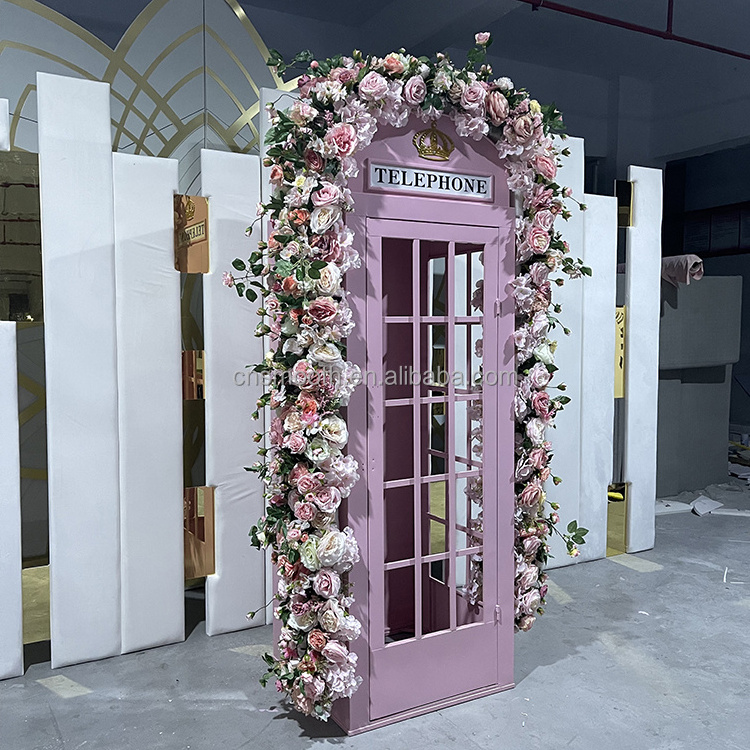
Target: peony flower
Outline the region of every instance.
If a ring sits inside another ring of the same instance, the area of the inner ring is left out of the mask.
[[[346,544],[346,538],[344,533],[336,530],[331,530],[322,536],[318,544],[317,551],[318,556],[321,566],[326,567],[333,567],[340,561],[344,553]]]
[[[316,234],[323,234],[335,224],[341,217],[341,209],[337,206],[318,206],[313,211],[310,217],[310,228]]]
[[[408,79],[403,90],[403,96],[406,102],[413,106],[419,105],[424,101],[427,90],[425,82],[422,76],[416,75]]]
[[[327,599],[337,596],[341,588],[341,580],[339,575],[334,571],[327,568],[323,568],[313,577],[313,590],[320,596]]]
[[[330,146],[338,156],[346,157],[350,155],[355,151],[357,144],[357,134],[355,129],[350,123],[341,122],[332,126],[328,131],[324,137],[324,142]]]
[[[309,350],[308,355],[312,360],[322,365],[333,365],[341,362],[341,352],[335,344],[322,342],[314,345]]]
[[[331,453],[330,443],[321,437],[314,437],[308,444],[308,446],[305,452],[305,456],[315,464],[320,464],[330,457]]]
[[[311,522],[315,516],[317,509],[312,503],[306,502],[296,502],[293,509],[295,517],[304,522]]]
[[[344,622],[345,614],[343,610],[335,600],[330,598],[319,612],[318,619],[322,629],[329,633],[336,633]]]
[[[366,101],[380,101],[385,97],[388,91],[388,82],[381,74],[371,71],[365,75],[359,84],[358,91],[360,98]]]
[[[313,629],[308,634],[307,638],[309,647],[320,653],[328,642],[327,636],[319,629]]]

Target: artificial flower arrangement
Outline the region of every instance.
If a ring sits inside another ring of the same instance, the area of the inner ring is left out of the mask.
[[[401,50],[382,58],[358,52],[317,62],[308,51],[298,54],[289,67],[275,50],[268,61],[280,73],[295,65],[308,66],[298,81],[300,98],[287,110],[267,109],[271,122],[264,165],[269,168],[273,195],[257,214],[270,225],[268,237],[246,261],[236,259],[223,281],[252,302],[263,296],[256,335],[270,338],[270,351],[254,370],[276,378],[258,402],[258,411],[269,406],[274,415],[261,461],[250,468],[265,482],[266,512],[250,533],[253,546],[270,548],[279,579],[274,613],[282,624],[277,657],[267,653],[264,685],[270,678],[300,712],[326,720],[336,699],[351,696],[361,681],[349,643],[360,635],[362,625],[349,611],[354,600],[345,575],[359,559],[359,548],[350,528],[339,529],[336,512],[359,478],[357,458],[344,453],[349,435],[341,411],[361,378],[358,366],[346,360],[346,338],[354,328],[342,281],[347,270],[361,264],[344,217],[354,204],[346,182],[359,171],[357,153],[370,144],[380,122],[402,128],[413,115],[428,123],[442,116],[451,117],[460,136],[477,140],[488,136],[497,148],[499,165],[507,171],[509,187],[521,197],[516,230],[517,275],[511,285],[516,307],[516,395],[515,626],[528,631],[544,605],[548,538],[553,531],[564,537],[569,554],[575,557],[587,531],[572,522],[564,535],[556,529],[558,505],[547,503],[543,484],[551,478],[552,447],[545,434],[568,397],[550,394],[555,345],[549,331],[559,325],[560,306],[552,301],[551,286],[591,272],[571,255],[553,222],[570,217],[565,201],[571,191],[555,183],[560,155],[551,136],[562,131],[561,115],[554,106],[542,106],[507,78],[495,78],[486,58],[490,33],[478,33],[464,68],[455,67],[446,54],[417,58]],[[473,557],[468,592],[474,602],[482,599],[482,560]],[[475,453],[481,455],[481,407],[473,407]],[[466,490],[474,504],[483,505],[481,479],[473,479]],[[481,309],[481,282],[471,302]],[[481,532],[481,511],[474,527]]]

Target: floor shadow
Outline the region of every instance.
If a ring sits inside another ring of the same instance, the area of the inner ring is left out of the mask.
[[[197,627],[200,623],[205,622],[206,617],[205,598],[205,585],[200,587],[190,588],[185,591],[185,638],[187,639]]]
[[[51,661],[51,643],[48,639],[40,642],[25,644],[23,648],[25,670],[33,665],[38,664],[47,663]]]

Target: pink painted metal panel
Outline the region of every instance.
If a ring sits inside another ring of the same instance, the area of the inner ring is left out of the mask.
[[[476,610],[456,594],[456,563],[471,553],[456,544],[457,480],[478,474],[473,461],[456,464],[454,405],[473,397],[452,386],[423,394],[417,386],[391,393],[369,380],[356,391],[348,410],[351,452],[363,461],[363,479],[342,508],[342,521],[353,526],[362,550],[362,560],[350,574],[356,600],[354,612],[364,624],[363,638],[353,644],[364,683],[350,700],[336,702],[333,718],[350,734],[513,685],[513,445],[512,386],[506,378],[500,387],[484,388],[484,459],[485,469],[484,604],[477,622]],[[445,326],[451,331],[465,324],[481,321],[451,302],[445,316],[435,315],[419,304],[427,296],[424,243],[443,243],[454,257],[458,246],[471,242],[485,246],[484,365],[498,372],[514,369],[512,342],[513,313],[495,316],[495,299],[505,300],[504,286],[514,275],[513,219],[505,175],[489,142],[468,142],[458,137],[448,121],[438,123],[457,145],[449,164],[422,161],[411,143],[415,131],[426,127],[418,121],[398,130],[384,126],[366,153],[360,176],[351,182],[356,214],[347,219],[363,258],[363,267],[346,275],[357,330],[348,341],[349,357],[369,373],[382,373],[385,358],[402,360],[409,349],[415,368],[428,361],[427,327]],[[492,176],[494,193],[492,202],[386,193],[370,190],[367,181],[368,161]],[[406,559],[402,550],[386,558],[386,493],[401,493],[414,517],[400,535],[413,537],[413,551]],[[412,581],[406,600],[414,633],[405,640],[385,644],[389,616],[405,618],[405,611],[387,610],[385,577],[396,574]],[[408,415],[409,429],[399,436],[403,454],[396,463],[413,465],[409,476],[386,476],[385,434],[390,412],[396,407]],[[430,554],[429,482],[447,481],[446,553]],[[430,404],[446,402],[447,441],[443,451],[432,451],[423,415],[431,414]],[[403,238],[407,243],[404,277],[394,280],[392,266],[382,267],[383,238]],[[430,474],[430,455],[448,452],[443,473]],[[448,580],[444,582],[430,576],[430,564],[442,561]],[[384,291],[398,302],[398,288],[407,299],[383,309]],[[496,625],[495,604],[501,609]],[[448,284],[449,300],[455,290]]]

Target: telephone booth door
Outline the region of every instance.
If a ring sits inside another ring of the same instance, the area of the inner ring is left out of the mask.
[[[512,247],[510,226],[500,228],[366,218],[367,245],[367,346],[369,543],[370,721],[374,721],[463,695],[486,692],[512,683],[512,504],[512,482],[506,474],[514,451],[511,410],[512,387],[506,371],[513,315],[500,315],[509,264],[501,259]]]

